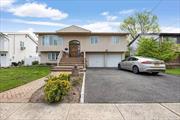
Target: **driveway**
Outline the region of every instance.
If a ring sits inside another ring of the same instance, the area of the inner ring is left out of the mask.
[[[88,69],[86,73],[85,94],[85,102],[88,103],[112,103],[125,103],[132,102],[130,103],[156,102],[160,103],[165,102],[180,102],[180,77],[163,74],[160,74],[155,76],[148,74],[135,74],[128,71],[117,70],[113,69]]]

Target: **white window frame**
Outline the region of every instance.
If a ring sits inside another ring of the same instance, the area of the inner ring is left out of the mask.
[[[99,37],[97,36],[91,36],[90,41],[91,44],[93,45],[98,44],[99,40]]]
[[[45,46],[54,46],[63,45],[63,38],[56,35],[46,35],[42,36],[42,45]]]
[[[120,37],[118,36],[112,36],[112,44],[116,44],[114,45],[119,44],[120,44]]]
[[[48,53],[48,60],[52,61],[56,61],[58,57],[59,53],[57,52],[52,52]]]

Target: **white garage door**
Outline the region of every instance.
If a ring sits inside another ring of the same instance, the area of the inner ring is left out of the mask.
[[[88,62],[88,67],[104,67],[104,54],[87,54]]]
[[[121,61],[121,54],[110,54],[106,56],[106,67],[117,67],[119,62]]]

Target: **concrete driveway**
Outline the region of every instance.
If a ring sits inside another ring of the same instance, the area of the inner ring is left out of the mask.
[[[142,102],[140,103],[155,102],[159,103],[166,102],[180,102],[180,77],[163,74],[161,74],[154,76],[150,74],[135,74],[128,71],[117,70],[113,69],[88,69],[86,73],[85,94],[85,102],[88,103],[126,103],[130,102],[133,103],[137,103]]]

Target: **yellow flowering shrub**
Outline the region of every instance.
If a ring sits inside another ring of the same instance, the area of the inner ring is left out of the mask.
[[[45,96],[45,100],[50,103],[57,102],[61,101],[65,95],[67,95],[71,87],[71,85],[69,81],[70,79],[70,75],[64,74],[60,74],[58,77],[54,76],[50,76],[48,79],[47,83],[45,85],[44,90]]]

